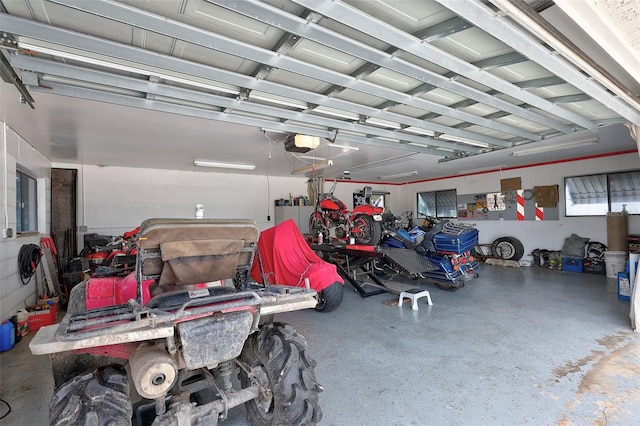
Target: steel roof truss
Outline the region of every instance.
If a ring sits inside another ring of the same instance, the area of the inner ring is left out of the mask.
[[[246,43],[138,9],[111,1],[92,2],[73,0],[55,0],[56,2],[154,32],[253,61],[272,66],[308,77],[422,109],[429,112],[434,112],[457,119],[533,140],[539,140],[538,135],[518,127],[492,121],[467,112],[453,109],[443,105],[417,97],[331,70],[319,66]],[[297,17],[308,26],[313,25],[304,19]],[[251,2],[240,2],[236,4],[256,5]]]
[[[492,145],[503,146],[506,141],[474,133],[460,130],[371,107],[284,85],[263,80],[258,81],[252,77],[205,65],[195,63],[173,57],[59,28],[53,27],[8,15],[2,15],[0,22],[0,29],[8,32],[65,46],[107,56],[113,56],[116,51],[117,56],[123,60],[153,68],[172,71],[187,76],[191,76],[250,89],[258,89],[268,93],[358,114],[370,117],[375,117],[416,127],[476,140]]]
[[[380,20],[373,18],[352,6],[344,3],[327,0],[291,0],[296,3],[320,13],[343,24],[368,34],[394,46],[402,46],[402,49],[419,57],[429,58],[431,62],[513,97],[575,123],[590,130],[595,131],[596,127],[591,121],[584,117],[547,101],[543,98],[519,89],[512,84],[480,69],[442,50],[423,42],[415,37],[400,30]],[[466,1],[452,0],[461,4],[466,4]],[[471,19],[464,18],[473,23]]]

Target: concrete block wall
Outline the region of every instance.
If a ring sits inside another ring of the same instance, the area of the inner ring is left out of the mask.
[[[50,233],[50,175],[51,165],[50,161],[32,147],[29,143],[7,126],[0,122],[0,137],[2,141],[0,155],[0,214],[0,227],[14,229],[14,235],[10,238],[0,238],[0,320],[8,318],[21,308],[28,304],[35,304],[36,298],[35,276],[27,285],[23,285],[20,279],[18,264],[18,254],[21,247],[26,244],[39,244],[40,237]],[[17,235],[16,230],[16,176],[17,164],[26,170],[37,180],[38,202],[38,233],[31,233],[27,235]]]

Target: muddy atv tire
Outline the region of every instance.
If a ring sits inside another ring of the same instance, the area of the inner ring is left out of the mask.
[[[319,394],[322,390],[316,379],[315,372],[316,362],[306,355],[306,340],[289,325],[281,323],[274,323],[263,326],[259,332],[252,335],[246,341],[239,360],[249,368],[250,374],[241,369],[239,376],[243,388],[256,383],[260,388],[260,394],[256,399],[246,402],[245,407],[248,421],[251,426],[300,425],[314,425],[322,419],[322,413],[318,404]]]
[[[318,292],[317,298],[318,302],[315,308],[316,311],[323,312],[330,312],[334,310],[341,304],[343,297],[344,290],[343,289],[343,285],[339,282],[335,282],[329,286]]]
[[[92,372],[77,376],[57,389],[50,404],[49,417],[51,426],[79,426],[90,425],[95,426],[118,425],[131,425],[132,407],[129,397],[129,387],[127,375],[123,368],[116,366],[107,366],[99,368]]]

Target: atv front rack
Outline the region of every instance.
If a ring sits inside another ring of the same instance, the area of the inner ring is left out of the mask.
[[[29,345],[33,354],[38,355],[65,351],[163,338],[174,337],[176,324],[191,319],[210,316],[219,312],[227,312],[244,310],[251,311],[254,317],[252,329],[256,329],[261,316],[315,307],[317,303],[315,291],[303,288],[276,285],[254,291],[232,292],[220,295],[199,297],[176,306],[161,307],[145,307],[132,300],[127,304],[95,309],[66,315],[61,323],[42,328]]]

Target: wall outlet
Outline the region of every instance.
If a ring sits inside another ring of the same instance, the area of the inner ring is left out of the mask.
[[[81,232],[87,232],[88,229],[86,225],[82,225],[81,227],[80,225],[78,231]]]
[[[5,238],[12,238],[13,236],[13,229],[11,228],[4,228],[2,233],[2,237]]]

